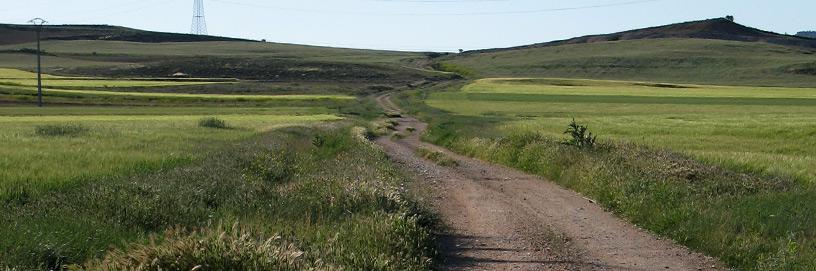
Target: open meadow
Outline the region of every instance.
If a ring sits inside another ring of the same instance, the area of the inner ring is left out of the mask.
[[[489,44],[512,45],[522,24],[539,35],[563,37],[577,29],[541,30],[537,21],[552,14],[604,8],[603,14],[644,20],[644,10],[667,10],[659,1],[634,1],[570,7],[539,7],[493,2],[468,12],[459,4],[422,13],[420,6],[483,1],[390,1],[378,9],[410,3],[412,12],[395,9],[389,25],[360,27],[409,38],[416,33],[427,38],[416,43],[451,51],[396,51],[315,46],[201,35],[199,10],[194,17],[195,34],[165,33],[108,25],[32,25],[0,24],[0,270],[677,270],[816,270],[816,39],[776,33],[742,25],[732,16],[510,47],[465,50],[479,40],[463,39],[469,30],[446,30],[436,19],[492,18],[471,34]],[[283,15],[293,11],[302,23],[261,30],[281,32],[268,37],[333,44],[378,44],[397,47],[400,39],[373,32],[354,34],[355,20],[332,18],[331,6],[273,9]],[[220,24],[251,19],[248,11],[245,19],[217,21],[219,33],[253,37],[251,28],[229,29]],[[168,13],[168,6],[133,2],[117,21],[138,10],[157,7]],[[456,44],[430,46],[434,37],[444,37]],[[344,7],[362,22],[369,12]],[[37,70],[42,70],[42,104],[39,103]],[[217,1],[255,9],[270,6]],[[780,30],[791,25],[762,20]],[[586,16],[580,16],[581,27],[592,26]],[[418,23],[413,15],[434,15]],[[109,17],[103,6],[93,12]]]
[[[428,100],[429,105],[455,114],[505,120],[495,127],[502,134],[532,131],[559,138],[572,118],[587,125],[604,140],[635,143],[678,151],[712,163],[745,169],[764,174],[792,176],[806,183],[816,182],[816,141],[812,140],[816,133],[816,90],[807,88],[747,87],[659,84],[632,82],[558,79],[484,79],[468,85],[458,92],[434,93]]]
[[[82,108],[62,109],[67,115],[1,116],[0,123],[4,128],[0,135],[7,146],[0,151],[2,158],[0,165],[0,198],[9,201],[19,201],[54,188],[73,185],[83,180],[107,175],[149,171],[172,166],[198,158],[207,147],[243,139],[278,127],[341,119],[337,116],[325,114],[314,115],[262,114],[253,115],[231,114],[222,110],[218,116],[201,112],[181,115],[166,115],[160,108],[143,115],[82,115]],[[216,117],[229,123],[228,129],[213,129],[199,126],[199,121],[208,117]],[[167,110],[178,114],[184,110]],[[127,107],[118,109],[127,112]],[[6,111],[15,108],[1,108]]]
[[[160,120],[158,131],[183,135],[194,133],[211,140],[200,142],[208,145],[190,149],[172,138],[159,146],[178,144],[179,153],[168,157],[188,157],[193,159],[135,172],[120,171],[115,174],[92,175],[105,172],[106,167],[92,164],[107,163],[105,156],[118,150],[120,146],[102,145],[95,151],[101,155],[61,152],[57,154],[92,165],[79,165],[91,174],[72,184],[33,195],[21,200],[2,203],[0,215],[0,264],[27,269],[120,270],[141,267],[171,267],[175,269],[191,269],[197,265],[217,269],[257,269],[296,270],[313,269],[398,270],[426,270],[434,253],[426,216],[401,194],[399,187],[404,180],[381,151],[364,141],[359,129],[348,129],[348,122],[314,126],[317,117],[307,119],[289,118],[309,127],[292,127],[248,135],[254,131],[221,131],[216,128],[176,128],[168,131],[161,128],[173,125]],[[140,157],[139,149],[152,150],[149,146],[130,146],[135,157],[111,161],[125,167],[138,164],[138,159],[159,158],[152,153]],[[225,118],[228,125],[242,126],[254,118]],[[156,132],[146,131],[128,131],[149,137]],[[175,124],[186,127],[197,119],[189,119]],[[33,187],[43,187],[47,184],[29,184]],[[272,121],[266,120],[266,125],[279,125]],[[101,130],[90,129],[90,136]],[[230,141],[217,140],[232,137]]]
[[[346,85],[304,84],[268,87],[265,82],[247,82],[226,78],[124,78],[45,75],[44,108],[33,107],[36,96],[34,73],[15,69],[0,69],[0,183],[0,268],[22,269],[121,270],[139,267],[185,269],[206,266],[212,270],[232,269],[281,270],[329,269],[366,270],[426,270],[434,256],[430,216],[404,196],[400,187],[406,180],[364,136],[366,121],[382,114],[370,98],[349,95],[350,90],[334,91],[345,86],[366,89],[366,85],[354,82]],[[242,91],[243,86],[253,88],[249,93]],[[327,90],[309,88],[326,86]]]

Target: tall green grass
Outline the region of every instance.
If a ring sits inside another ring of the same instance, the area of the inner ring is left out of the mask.
[[[240,267],[253,269],[301,270],[308,267],[337,270],[427,270],[433,255],[433,244],[427,227],[428,219],[408,200],[401,195],[400,184],[406,180],[381,151],[341,126],[322,130],[307,128],[286,128],[246,139],[237,144],[221,144],[203,160],[189,165],[127,176],[99,178],[65,190],[51,192],[24,204],[8,204],[0,206],[0,265],[42,269],[70,265],[75,269],[102,270],[135,268],[140,265],[152,269],[194,269],[198,265],[207,270]]]
[[[198,122],[201,117],[193,115],[79,115],[53,115],[49,116],[18,116],[0,117],[0,124],[3,128],[0,134],[3,146],[0,150],[0,202],[13,201],[25,201],[43,192],[85,182],[103,176],[142,172],[169,167],[201,158],[200,152],[206,150],[208,146],[247,138],[264,131],[283,126],[304,124],[340,119],[332,115],[223,115],[218,117],[228,122],[236,129],[211,129],[199,127]]]
[[[588,125],[608,140],[628,142],[675,150],[712,163],[767,174],[792,176],[804,182],[816,182],[816,141],[810,139],[816,134],[816,100],[814,89],[711,86],[687,86],[683,88],[658,87],[640,82],[555,79],[509,79],[505,80],[481,80],[466,86],[461,91],[430,94],[427,104],[439,109],[485,122],[498,122],[492,126],[500,135],[521,131],[533,131],[555,137],[563,132],[565,123],[569,123],[573,118]]]
[[[65,124],[61,125],[44,125],[36,126],[35,130],[35,134],[39,136],[78,136],[82,134],[86,133],[90,130],[82,125],[70,124]]]

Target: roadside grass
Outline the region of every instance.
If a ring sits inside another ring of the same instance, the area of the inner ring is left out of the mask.
[[[67,189],[49,192],[26,203],[0,205],[0,265],[29,269],[52,269],[68,266],[75,270],[115,270],[141,268],[172,270],[215,269],[240,267],[282,270],[300,270],[310,267],[334,270],[427,270],[434,254],[428,219],[404,196],[400,186],[406,179],[388,160],[383,152],[351,132],[347,124],[338,123],[320,128],[294,127],[280,129],[243,139],[238,143],[220,143],[201,160],[187,165],[123,176],[96,178]]]
[[[419,156],[434,162],[435,163],[442,166],[449,167],[457,166],[458,162],[454,160],[445,154],[439,151],[435,151],[425,148],[418,148],[417,153]]]
[[[781,177],[754,175],[749,172],[733,170],[699,162],[680,154],[628,144],[608,144],[595,150],[582,149],[562,144],[562,139],[548,137],[535,133],[527,132],[494,139],[465,136],[448,139],[447,146],[460,153],[518,168],[547,178],[594,199],[607,208],[639,226],[721,259],[728,264],[740,270],[811,270],[816,268],[816,241],[813,237],[816,232],[810,225],[816,221],[815,208],[810,202],[816,197],[816,189],[791,179]],[[443,130],[436,129],[427,137],[434,142]]]
[[[482,80],[464,87],[462,91],[431,94],[427,102],[430,106],[464,116],[473,116],[479,119],[497,119],[501,123],[494,126],[503,134],[525,131],[533,131],[554,137],[560,136],[572,118],[588,125],[608,140],[643,144],[657,148],[665,148],[684,153],[707,162],[762,174],[791,176],[808,183],[816,182],[816,141],[810,139],[816,134],[816,90],[804,88],[780,88],[701,86],[693,88],[668,88],[644,86],[638,82],[558,79],[522,79],[517,82],[510,80]]]
[[[607,208],[639,226],[720,259],[738,270],[813,270],[816,266],[816,232],[812,226],[816,219],[813,201],[816,194],[814,183],[812,134],[816,131],[816,113],[812,106],[780,105],[709,105],[677,103],[672,96],[660,97],[664,103],[554,102],[541,98],[511,101],[483,99],[471,100],[459,84],[401,95],[401,105],[413,114],[417,114],[431,124],[423,139],[449,148],[459,153],[499,163],[542,176],[594,199]],[[565,130],[573,117],[599,135],[598,148],[583,149],[563,144]],[[513,82],[546,97],[550,84]],[[612,83],[608,95],[643,91]],[[576,97],[584,91],[600,91],[575,86]],[[675,88],[659,88],[654,91],[679,91]],[[766,95],[749,91],[742,96]],[[567,80],[570,84],[583,83]]]
[[[399,132],[395,132],[391,134],[390,138],[393,140],[400,140],[405,138],[407,136],[403,133]]]
[[[128,174],[136,172],[145,172],[186,163],[202,157],[197,146],[218,145],[224,142],[245,139],[259,133],[283,126],[338,120],[337,116],[324,114],[299,116],[293,115],[247,115],[225,114],[216,117],[229,123],[234,129],[210,129],[198,127],[199,118],[210,114],[192,115],[62,115],[40,116],[0,116],[0,124],[3,128],[0,134],[4,146],[0,151],[0,202],[24,202],[46,191],[78,184],[103,176]],[[84,108],[74,108],[72,113],[82,112]],[[153,109],[152,114],[161,114],[161,109]]]

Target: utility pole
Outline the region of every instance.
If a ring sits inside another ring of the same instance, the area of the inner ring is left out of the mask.
[[[37,47],[37,82],[38,87],[37,96],[37,102],[38,107],[42,107],[43,105],[42,82],[41,63],[41,33],[44,25],[48,22],[40,18],[35,18],[28,22],[36,25]]]

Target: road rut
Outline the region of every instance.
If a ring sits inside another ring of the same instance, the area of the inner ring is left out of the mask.
[[[445,260],[438,268],[444,270],[725,270],[717,260],[692,251],[669,240],[661,239],[618,218],[583,196],[551,182],[513,169],[458,155],[444,148],[420,141],[419,135],[427,128],[426,124],[411,117],[404,116],[392,119],[398,122],[397,132],[407,135],[403,138],[380,137],[375,142],[383,147],[391,159],[416,176],[415,189],[440,215],[448,230],[439,243]],[[416,155],[418,148],[441,152],[457,162],[456,166],[444,167]],[[386,94],[378,97],[378,103],[388,111],[399,111]],[[416,129],[410,133],[409,127]]]

